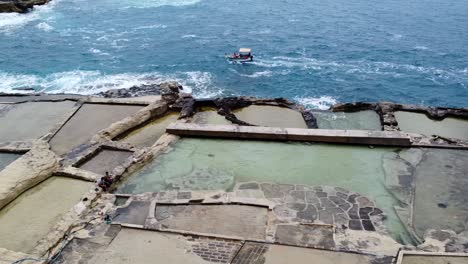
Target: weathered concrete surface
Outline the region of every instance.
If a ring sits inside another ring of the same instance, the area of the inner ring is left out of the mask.
[[[141,230],[129,229],[123,228],[117,236],[107,248],[98,251],[87,263],[92,264],[134,264],[157,263],[184,264],[191,263],[198,264],[211,263],[204,260],[199,256],[189,251],[190,247],[180,235],[173,235]]]
[[[275,241],[282,244],[299,246],[319,248],[326,249],[331,249],[335,248],[335,243],[333,238],[333,234],[334,230],[332,226],[312,225],[278,225],[275,237]]]
[[[165,133],[166,127],[173,122],[177,121],[179,114],[177,113],[171,113],[159,118],[143,126],[132,131],[121,139],[118,141],[131,144],[136,147],[140,148],[149,147],[153,145],[157,141],[160,136]]]
[[[58,168],[58,161],[56,156],[53,152],[49,150],[49,145],[44,142],[38,142],[30,151],[9,165],[0,172],[0,209],[13,200],[23,192],[46,179]]]
[[[267,209],[253,206],[231,205],[230,206],[214,205],[156,205],[155,217],[164,229],[184,230],[197,233],[208,234],[215,234],[236,237],[242,237],[248,239],[261,240],[265,240],[265,234],[267,218]]]
[[[114,150],[106,149],[102,149],[94,156],[90,159],[79,165],[79,169],[86,170],[93,172],[97,174],[103,175],[107,172],[111,173],[116,167],[122,164],[129,158],[132,156],[133,152],[128,151]]]
[[[407,132],[423,134],[429,136],[436,135],[444,137],[451,138],[459,139],[468,141],[468,120],[458,118],[448,117],[440,121],[434,120],[429,119],[425,114],[419,113],[414,113],[401,111],[397,111],[395,114],[400,130]]]
[[[412,255],[408,255],[403,257],[401,264],[467,264],[468,262],[468,256],[464,257],[446,256],[432,256]]]
[[[74,148],[85,143],[100,130],[108,127],[113,123],[123,119],[126,117],[135,113],[142,108],[141,106],[129,105],[116,105],[94,104],[84,104],[75,114],[58,132],[50,141],[50,144],[53,151],[59,155],[62,155],[70,151]]]
[[[30,102],[10,105],[0,110],[0,142],[17,141],[25,141],[31,139],[37,139],[49,133],[55,133],[66,120],[75,112],[78,107],[75,102],[69,101],[65,101],[61,102]]]
[[[282,107],[263,105],[253,105],[234,111],[234,113],[238,119],[254,125],[269,127],[296,128],[308,128],[301,113],[291,109]]]
[[[0,237],[10,239],[0,239],[0,247],[20,252],[28,253],[32,253],[37,243],[47,235],[62,216],[72,208],[72,206],[79,202],[83,194],[87,192],[93,183],[65,178],[59,177],[52,177],[25,192],[5,207],[0,212]]]
[[[468,151],[458,150],[430,149],[426,149],[422,160],[415,169],[415,193],[413,209],[414,215],[414,226],[417,234],[423,237],[426,230],[431,229],[444,230],[446,229],[453,230],[458,233],[467,230],[468,222],[468,178],[466,177],[468,169]]]
[[[129,205],[123,208],[118,208],[116,212],[116,216],[114,219],[115,222],[117,222],[135,225],[144,226],[145,222],[147,218],[150,213],[149,211],[150,207],[150,202],[146,201],[132,201]]]
[[[264,255],[264,262],[259,262],[257,263],[274,264],[282,264],[286,263],[303,264],[309,264],[313,263],[322,264],[372,264],[375,262],[372,262],[374,258],[364,255],[348,253],[319,250],[286,246],[276,245],[269,245],[268,249]],[[391,262],[385,263],[381,264],[391,264]],[[253,264],[257,262],[249,262]]]
[[[356,144],[375,145],[400,146],[411,146],[410,138],[404,133],[393,131],[370,131],[348,130],[303,129],[288,128],[284,129],[280,128],[240,126],[232,125],[206,125],[177,123],[173,123],[167,127],[166,132],[181,136],[216,137],[225,138],[248,139],[252,139],[304,141]]]
[[[232,123],[223,116],[218,114],[216,109],[215,108],[207,107],[203,107],[193,116],[192,121],[193,123],[200,124],[222,125],[228,125]]]
[[[19,252],[17,252],[2,248],[0,248],[0,264],[10,264],[21,259],[32,258],[36,258],[36,256],[23,253]],[[29,261],[25,261],[20,263],[29,264],[37,264],[41,262]]]

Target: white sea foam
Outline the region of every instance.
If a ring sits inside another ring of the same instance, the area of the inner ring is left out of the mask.
[[[240,76],[251,78],[267,77],[271,77],[273,74],[273,72],[269,70],[264,71],[255,72],[252,74],[240,74]]]
[[[181,83],[188,93],[192,93],[197,97],[215,97],[222,93],[221,89],[213,87],[211,74],[207,72],[201,72],[197,71],[191,72],[180,72],[172,74],[163,74],[158,72],[138,73],[104,74],[98,71],[83,71],[78,70],[74,71],[69,71],[50,74],[44,77],[33,75],[25,75],[0,72],[0,92],[12,93],[21,91],[16,89],[27,88],[33,88],[37,90],[52,93],[93,94],[111,89],[126,88],[139,85],[148,84],[155,84],[170,80],[175,80]]]
[[[415,46],[414,49],[417,50],[429,50],[429,48],[425,46]]]
[[[46,22],[42,22],[36,25],[37,28],[46,32],[48,32],[54,29],[53,28],[53,27],[47,23]]]
[[[163,28],[161,29],[167,28],[167,25],[159,24],[154,24],[152,25],[151,25],[136,27],[135,30],[154,29],[156,29]]]
[[[299,97],[293,98],[297,101],[308,108],[313,109],[327,110],[328,109],[333,105],[337,103],[336,99],[330,96],[322,96],[318,97]]]
[[[25,14],[11,13],[0,13],[0,33],[8,34],[12,33],[30,23],[37,20],[41,20],[45,19],[57,4],[61,0],[55,0],[45,5],[40,6],[36,6],[31,12]],[[40,29],[44,30],[48,24],[44,22],[43,26]],[[38,27],[39,28],[39,24],[43,24],[39,22]]]
[[[165,6],[183,6],[192,5],[197,3],[201,1],[202,0],[144,0],[138,1],[128,0],[124,0],[122,1],[118,1],[119,6],[121,6],[124,8],[155,8]]]
[[[184,35],[180,38],[195,38],[198,36],[196,35],[190,34],[188,35]]]

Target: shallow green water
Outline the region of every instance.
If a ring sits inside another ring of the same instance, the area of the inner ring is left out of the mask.
[[[394,237],[407,236],[393,209],[396,201],[391,194],[386,191],[384,184],[384,173],[382,167],[382,155],[395,150],[390,148],[379,148],[371,149],[367,147],[317,144],[289,143],[275,143],[271,142],[197,139],[186,138],[175,144],[174,150],[161,156],[140,171],[131,176],[117,189],[116,193],[134,193],[153,192],[174,189],[199,190],[207,190],[220,189],[229,190],[237,182],[255,181],[318,185],[327,185],[343,187],[350,190],[358,192],[376,201],[378,207],[382,209],[388,216],[387,225]]]
[[[120,141],[131,144],[137,147],[149,147],[153,145],[159,138],[159,137],[163,135],[168,125],[178,120],[179,114],[177,113],[171,113],[157,119],[146,125],[131,132],[122,139]]]
[[[332,129],[355,130],[382,130],[380,119],[379,115],[374,111],[369,110],[363,111],[349,113],[341,112],[319,111],[314,111],[313,114],[317,119],[318,127],[321,129]]]
[[[21,154],[9,153],[4,153],[0,152],[0,171],[2,170],[11,163],[21,156]]]
[[[233,124],[225,118],[225,117],[218,114],[215,108],[205,107],[203,107],[200,111],[195,114],[192,120],[193,123],[200,124],[222,125],[228,125]]]
[[[395,112],[395,116],[398,122],[400,129],[405,132],[417,133],[429,136],[433,135],[437,135],[445,137],[468,140],[468,120],[457,118],[448,117],[441,121],[429,119],[425,114],[400,111]]]
[[[308,128],[301,113],[297,111],[287,108],[274,106],[260,105],[252,105],[247,107],[234,111],[234,113],[238,119],[249,123],[254,125],[270,127],[293,128]]]

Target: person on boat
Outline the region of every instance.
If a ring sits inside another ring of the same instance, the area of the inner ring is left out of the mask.
[[[233,57],[235,60],[237,57],[237,56],[236,52],[234,52]]]

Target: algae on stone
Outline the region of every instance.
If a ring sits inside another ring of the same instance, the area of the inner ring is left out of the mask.
[[[73,205],[79,202],[81,197],[89,190],[93,183],[68,178],[58,177],[52,177],[24,193],[9,204],[0,211],[0,247],[15,251],[27,253],[31,253],[39,240],[46,237],[49,232],[65,213],[69,211]]]
[[[314,111],[312,112],[317,121],[319,129],[331,129],[354,130],[375,130],[379,131],[383,129],[382,128],[379,115],[375,111],[367,110],[368,111],[350,112],[342,112],[320,111]]]
[[[271,127],[292,128],[308,128],[302,115],[300,112],[287,108],[275,106],[261,105],[252,105],[247,107],[234,111],[234,113],[238,119],[254,125]]]
[[[131,132],[123,138],[118,141],[132,144],[133,145],[140,148],[145,147],[149,147],[153,145],[157,141],[160,136],[164,134],[167,126],[172,123],[177,121],[179,114],[177,113],[171,113],[159,118],[146,125]]]

